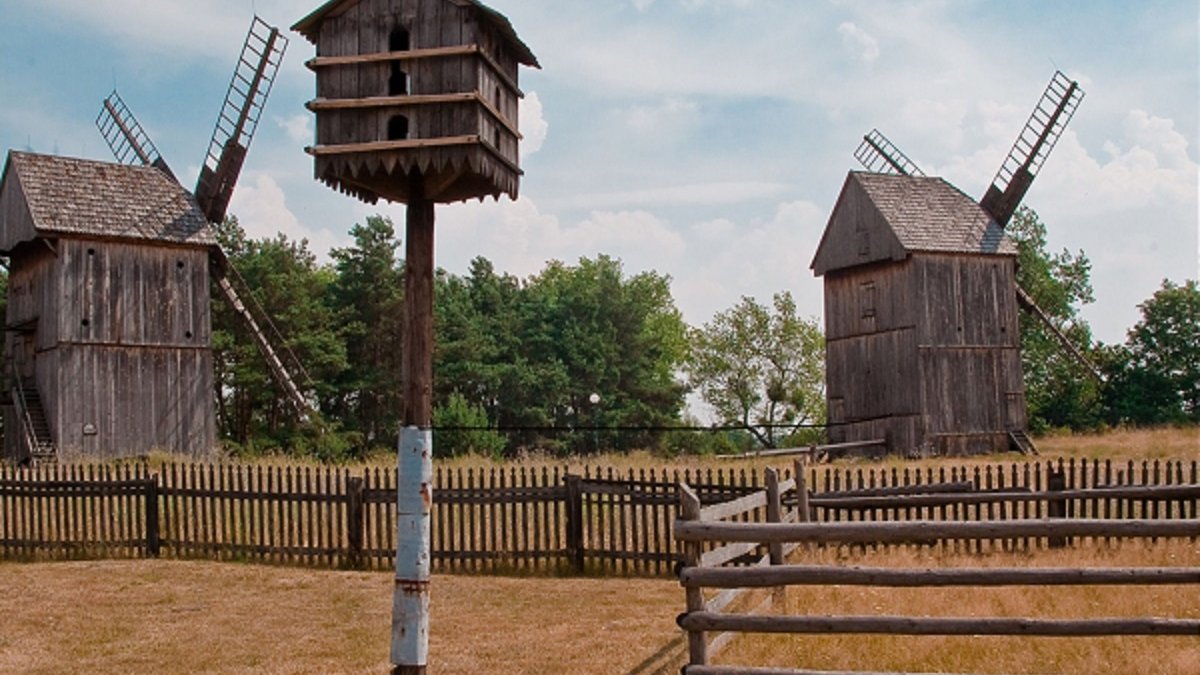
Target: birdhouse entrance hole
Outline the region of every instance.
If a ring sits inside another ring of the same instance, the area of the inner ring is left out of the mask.
[[[402,68],[402,62],[394,61],[391,65],[391,70],[388,85],[388,96],[400,96],[409,94],[409,79],[407,74]],[[407,29],[402,26],[396,26],[389,35],[389,50],[393,52],[401,52],[410,50],[410,35]]]
[[[394,115],[388,120],[387,136],[388,140],[404,140],[408,138],[409,130],[409,121],[407,117],[403,115]]]

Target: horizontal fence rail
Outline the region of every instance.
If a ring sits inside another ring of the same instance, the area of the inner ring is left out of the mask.
[[[869,494],[810,495],[805,484],[807,473],[798,462],[794,486],[782,483],[769,470],[764,491],[705,506],[688,484],[680,485],[680,515],[674,526],[674,536],[685,552],[679,578],[685,591],[686,611],[676,621],[688,635],[688,663],[682,671],[690,675],[717,673],[765,673],[795,675],[816,671],[711,665],[710,660],[739,634],[882,634],[886,635],[1091,637],[1096,636],[1200,636],[1200,620],[1187,618],[1125,618],[1047,619],[1035,617],[821,616],[768,613],[790,586],[864,586],[904,588],[1007,586],[1057,586],[1200,585],[1200,568],[978,568],[904,569],[787,564],[781,547],[803,545],[927,545],[943,542],[1046,541],[1049,546],[1065,545],[1072,538],[1113,539],[1200,538],[1200,520],[1194,516],[1200,485],[1134,486],[1068,487],[1063,466],[1050,467],[1047,491],[1004,489],[981,492],[962,492],[959,483],[942,483],[951,489],[944,493],[871,489]],[[1049,516],[1033,519],[933,520],[901,520],[930,513],[924,506],[1044,502]],[[1118,511],[1144,516],[1133,520],[1070,517],[1087,509],[1071,510],[1067,504],[1107,502],[1132,499],[1137,506]],[[838,518],[821,521],[812,518],[819,509],[893,509],[894,522],[839,522]],[[728,566],[728,550],[760,551],[765,546],[771,553],[750,566]],[[772,594],[756,607],[731,609],[751,589],[772,589]],[[740,522],[738,515],[765,502],[768,508],[767,522]],[[705,589],[721,589],[706,600]],[[1159,508],[1164,501],[1175,506]]]
[[[575,474],[561,467],[439,468],[436,472],[431,528],[433,566],[440,571],[555,571],[650,575],[671,575],[683,559],[683,543],[672,538],[681,481],[692,486],[710,518],[749,523],[821,522],[852,525],[894,522],[1021,522],[1045,520],[1189,521],[1197,517],[1198,462],[1158,461],[1149,462],[1045,462],[875,470],[810,467],[804,471],[805,491],[794,490],[795,471],[785,469],[778,477],[782,518],[774,520],[763,492],[767,475],[754,469],[629,470],[587,467]],[[0,467],[0,557],[15,559],[160,556],[255,561],[340,568],[386,569],[392,567],[395,548],[395,470],[195,464],[113,466],[68,465],[18,469]],[[992,540],[942,539],[938,543],[973,550],[1048,546],[1078,535],[1009,537]],[[742,565],[758,562],[769,550],[760,541],[706,547],[706,560]]]

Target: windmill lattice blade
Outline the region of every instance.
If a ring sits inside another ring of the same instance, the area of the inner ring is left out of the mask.
[[[115,89],[103,102],[101,110],[95,123],[117,161],[122,164],[155,166],[175,180],[174,176],[149,137]]]
[[[1002,227],[1007,224],[1033,180],[1065,129],[1085,94],[1078,84],[1057,70],[995,177],[981,204]]]
[[[879,173],[925,176],[923,171],[880,132],[876,128],[862,138],[863,139],[853,155],[868,171]]]
[[[281,34],[278,28],[270,26],[255,15],[248,33],[220,112],[195,191],[196,198],[211,223],[223,221],[235,184],[288,44],[287,38]]]

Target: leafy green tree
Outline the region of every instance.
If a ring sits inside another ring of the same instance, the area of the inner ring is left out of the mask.
[[[802,425],[824,418],[824,339],[816,320],[798,317],[796,305],[789,292],[775,294],[771,308],[758,304],[753,298],[745,297],[734,307],[717,314],[712,320],[690,334],[691,352],[686,368],[691,383],[714,410],[723,424],[744,427],[764,446],[774,449],[783,438],[800,431]]]
[[[345,368],[345,352],[332,329],[332,315],[323,300],[333,275],[329,269],[319,266],[305,241],[291,241],[283,235],[259,241],[247,239],[235,217],[214,229],[230,264],[230,273],[246,305],[252,308],[264,330],[277,329],[284,342],[273,344],[299,388],[317,404],[331,396],[331,376]],[[213,345],[218,424],[221,436],[247,451],[271,449],[308,449],[320,453],[340,444],[325,435],[332,431],[317,413],[312,420],[302,420],[275,381],[245,322],[228,304],[220,290],[213,289]],[[288,353],[295,355],[296,361],[287,360]]]
[[[461,394],[453,393],[445,405],[436,407],[433,412],[434,430],[434,451],[436,456],[443,457],[470,454],[478,454],[491,457],[499,457],[507,444],[507,438],[494,430],[488,428],[489,422],[486,412],[481,405],[471,404]]]
[[[437,342],[435,353],[435,388],[438,405],[447,405],[455,394],[486,412],[489,422],[501,428],[529,430],[510,434],[509,451],[534,446],[561,452],[588,452],[599,448],[616,449],[653,446],[661,436],[653,429],[675,423],[683,406],[684,387],[674,378],[685,351],[685,327],[671,297],[668,278],[649,272],[626,278],[618,260],[602,256],[595,260],[584,259],[574,267],[556,261],[525,282],[495,272],[491,262],[477,257],[465,279],[440,273],[436,290]],[[570,429],[565,433],[550,433],[550,429]]]
[[[1195,280],[1187,280],[1181,286],[1164,279],[1160,289],[1139,306],[1143,318],[1128,332],[1126,345],[1110,349],[1107,368],[1109,375],[1106,398],[1110,421],[1140,424],[1200,422],[1200,291]]]
[[[527,283],[523,349],[527,361],[558,369],[565,374],[565,381],[546,397],[556,425],[586,430],[569,438],[569,450],[579,453],[602,448],[622,450],[656,445],[662,435],[654,429],[675,424],[683,407],[686,388],[675,376],[686,355],[686,327],[670,293],[670,278],[649,271],[626,278],[619,260],[602,255],[594,260],[583,258],[576,267],[553,262]]]
[[[330,304],[334,310],[348,365],[334,377],[335,393],[329,402],[331,413],[340,419],[345,427],[361,433],[361,450],[395,446],[401,409],[401,387],[403,300],[403,268],[396,255],[400,244],[390,218],[372,215],[364,224],[355,224],[350,231],[355,243],[348,248],[336,248],[331,251],[335,276],[329,287]]]
[[[1095,427],[1100,421],[1100,390],[1098,384],[1037,317],[1022,311],[1020,318],[1022,360],[1031,428],[1036,431],[1059,427],[1082,429]],[[1054,255],[1047,251],[1046,228],[1032,208],[1020,207],[1007,228],[1007,233],[1017,243],[1019,251],[1017,282],[1076,346],[1086,355],[1094,351],[1090,328],[1079,316],[1077,308],[1094,300],[1090,277],[1091,263],[1082,250],[1073,254],[1066,250]]]

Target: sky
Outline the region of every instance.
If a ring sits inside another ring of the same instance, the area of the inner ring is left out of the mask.
[[[527,278],[553,259],[571,262],[605,253],[620,258],[628,275],[651,269],[667,276],[686,322],[698,326],[747,295],[765,304],[778,292],[791,291],[804,315],[821,316],[823,289],[808,267],[862,135],[877,127],[922,168],[981,198],[1055,70],[1079,81],[1087,95],[1025,199],[1047,225],[1050,251],[1083,251],[1091,261],[1096,301],[1081,310],[1099,340],[1119,343],[1140,315],[1137,307],[1167,280],[1200,278],[1200,150],[1200,9],[1195,1],[947,0],[492,0],[536,54],[543,68],[522,70],[522,197],[437,207],[437,265],[461,275],[475,256],[488,257],[500,271]],[[115,86],[185,185],[193,185],[252,15],[286,29],[323,3],[313,0],[0,0],[0,148],[110,160],[95,123],[103,99]],[[313,143],[313,118],[303,105],[315,95],[315,76],[302,64],[316,52],[309,42],[287,29],[290,45],[230,207],[251,236],[304,239],[323,261],[331,248],[349,246],[349,228],[376,212],[393,218],[402,234],[403,205],[365,205],[316,183],[305,147]]]

